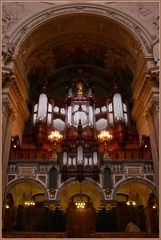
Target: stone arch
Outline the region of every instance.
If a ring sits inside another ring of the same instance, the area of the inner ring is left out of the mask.
[[[82,195],[83,193],[89,196],[95,202],[94,204],[95,208],[98,208],[101,203],[101,202],[105,200],[105,194],[98,183],[91,179],[87,178],[81,183],[82,187]],[[79,186],[79,182],[74,179],[76,178],[70,178],[65,182],[61,184],[59,189],[56,194],[55,199],[55,200],[59,202],[59,200],[61,205],[62,196],[65,195],[67,200],[66,202],[68,202],[70,198],[74,195],[79,193],[80,189]]]
[[[21,26],[19,25],[14,31],[11,35],[11,41],[15,47],[13,57],[14,55],[14,59],[18,53],[19,49],[21,45],[29,35],[30,35],[41,25],[62,16],[76,13],[76,14],[80,13],[87,14],[93,14],[97,16],[100,16],[108,18],[119,24],[129,31],[133,36],[135,38],[140,42],[144,51],[144,54],[151,54],[151,50],[150,43],[152,41],[150,33],[140,24],[137,20],[130,16],[130,17],[126,14],[119,11],[108,6],[103,6],[99,4],[86,4],[82,3],[80,4],[76,3],[74,4],[70,4],[58,6],[54,6],[53,8],[47,9],[41,12],[36,14],[32,17],[28,19],[23,22],[21,22]]]
[[[137,178],[131,178],[133,177],[130,178],[121,180],[117,185],[116,183],[114,190],[112,194],[112,199],[116,199],[116,195],[119,188],[123,185],[127,183],[131,183],[135,181],[136,182],[144,184],[152,190],[155,194],[156,195],[157,195],[156,193],[156,189],[154,185],[155,184],[153,184],[149,181],[145,179]]]
[[[49,198],[47,190],[43,184],[39,181],[35,179],[31,178],[20,178],[22,179],[17,179],[12,181],[12,182],[7,185],[6,189],[6,193],[8,193],[9,190],[16,185],[21,183],[25,183],[23,182],[27,183],[31,182],[38,185],[41,189],[43,189],[46,201],[48,198]]]

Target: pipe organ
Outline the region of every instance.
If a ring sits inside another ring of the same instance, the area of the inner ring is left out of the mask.
[[[39,95],[33,105],[30,121],[26,124],[22,144],[31,143],[31,138],[34,145],[36,142],[36,147],[35,151],[42,151],[43,159],[46,158],[50,159],[48,155],[54,156],[53,160],[56,161],[60,168],[63,181],[70,177],[76,176],[77,165],[81,165],[85,175],[97,180],[99,179],[100,167],[103,162],[112,159],[117,159],[119,155],[125,157],[134,155],[134,149],[137,149],[138,157],[141,156],[139,148],[139,140],[136,128],[131,128],[131,121],[128,108],[128,104],[122,95],[121,89],[119,85],[119,81],[114,80],[111,84],[111,90],[110,95],[105,98],[96,98],[94,90],[94,85],[90,76],[79,69],[78,71],[71,76],[71,81],[66,84],[66,95],[63,100],[56,99],[49,91],[49,83],[45,80],[41,88]],[[52,130],[58,131],[63,137],[61,141],[49,142],[48,136]],[[100,140],[97,136],[104,130],[108,130],[112,136],[112,140],[108,143]],[[34,156],[38,156],[36,152]],[[52,146],[54,143],[54,149]]]

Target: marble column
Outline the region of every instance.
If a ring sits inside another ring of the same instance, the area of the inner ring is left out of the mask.
[[[11,131],[12,123],[14,120],[15,119],[13,110],[10,105],[10,104],[7,99],[3,99],[3,96],[2,99],[2,199],[4,200],[5,195],[5,191],[6,183],[8,162],[10,149],[11,137]]]
[[[159,196],[159,103],[160,102],[157,101],[153,102],[147,112],[146,118],[147,118],[149,126],[150,140],[151,146],[151,150],[153,162],[155,178],[156,187],[158,196]]]

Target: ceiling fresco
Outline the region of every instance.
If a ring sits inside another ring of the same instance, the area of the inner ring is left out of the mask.
[[[81,13],[78,18],[74,15],[65,16],[54,20],[41,26],[37,29],[27,38],[22,47],[23,51],[25,51],[25,55],[23,59],[26,73],[30,88],[30,99],[33,100],[38,97],[40,87],[45,78],[47,77],[52,96],[61,100],[65,98],[65,87],[67,82],[71,80],[71,74],[80,68],[89,74],[89,81],[92,82],[95,87],[95,97],[100,98],[109,96],[112,82],[115,78],[118,80],[122,89],[122,94],[126,97],[130,107],[132,103],[131,96],[131,87],[136,65],[136,54],[134,50],[140,46],[125,29],[115,22],[101,17],[85,14],[84,17]],[[55,28],[58,31],[54,31]]]
[[[123,48],[115,48],[110,45],[106,46],[99,44],[85,42],[79,43],[62,44],[58,46],[45,49],[41,48],[33,53],[29,58],[30,63],[36,59],[37,59],[28,74],[28,78],[31,89],[31,94],[33,98],[37,96],[39,87],[42,83],[44,77],[47,77],[54,96],[57,97],[64,96],[65,92],[65,88],[66,82],[70,81],[71,75],[72,73],[77,71],[78,68],[83,68],[90,76],[90,81],[94,83],[96,91],[95,90],[96,97],[103,97],[107,96],[110,87],[114,77],[121,82],[121,84],[124,90],[123,91],[125,95],[129,95],[130,85],[132,81],[133,77],[133,73],[127,65],[126,63],[126,59],[129,58],[129,54],[127,50]]]

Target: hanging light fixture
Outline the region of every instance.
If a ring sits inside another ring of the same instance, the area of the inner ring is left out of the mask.
[[[110,131],[105,130],[101,131],[101,132],[98,136],[99,139],[105,141],[110,142],[112,139],[112,135],[108,132]]]
[[[84,208],[85,206],[85,202],[79,201],[81,202],[77,202],[74,204],[78,207],[76,208]]]
[[[24,199],[25,197],[24,205],[27,206],[34,206],[35,204],[35,202],[32,196],[32,190],[30,190],[30,191],[28,194],[24,193]],[[32,182],[31,185],[30,189],[32,188]]]
[[[102,132],[98,135],[98,139],[99,139],[104,142],[104,150],[105,150],[103,158],[105,160],[109,160],[110,158],[110,154],[107,148],[107,143],[111,141],[113,137],[110,133],[109,131],[105,130],[101,131]]]
[[[25,206],[34,206],[35,204],[36,203],[32,200],[28,200],[30,201],[25,201],[24,205],[25,203]]]
[[[55,131],[57,130],[53,131],[52,131],[50,135],[49,134],[48,138],[51,142],[55,142],[62,139],[63,136],[58,132],[60,131]]]
[[[129,206],[136,206],[136,202],[133,200],[128,200],[126,204]]]
[[[55,130],[53,131],[52,131],[48,137],[49,141],[53,143],[53,151],[51,152],[53,152],[51,156],[51,159],[56,160],[57,160],[56,145],[56,143],[62,139],[64,137],[59,133],[60,132]]]
[[[129,206],[136,206],[136,194],[132,193],[130,186],[129,184],[129,197],[127,202],[125,203]]]
[[[80,183],[80,191],[78,201],[75,202],[76,207],[79,208],[83,208],[81,209],[85,208],[86,202],[85,204],[85,200],[84,202],[82,198],[81,185],[81,181]]]

